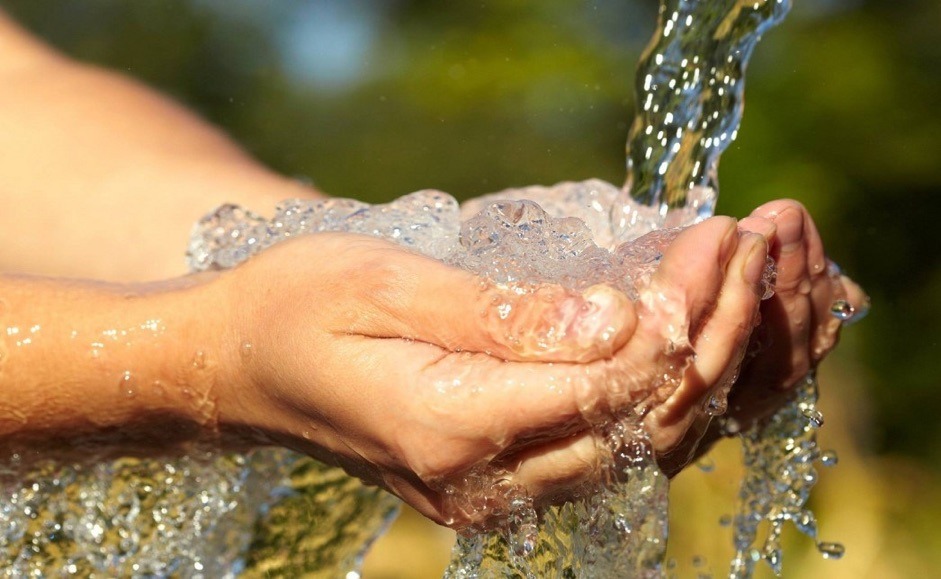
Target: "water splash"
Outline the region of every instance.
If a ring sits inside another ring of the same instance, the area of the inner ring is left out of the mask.
[[[287,451],[261,450],[249,455],[221,455],[211,450],[196,451],[172,461],[128,458],[94,464],[41,463],[26,469],[14,457],[0,473],[0,485],[4,498],[0,506],[0,577],[69,576],[232,577],[247,568],[277,570],[286,565],[293,570],[314,570],[331,577],[337,568],[357,569],[368,545],[397,509],[398,502],[381,491],[367,487],[339,472]],[[311,506],[305,502],[312,494],[323,500]]]
[[[815,515],[806,507],[811,491],[817,480],[817,473],[814,464],[818,459],[825,465],[835,460],[835,455],[821,454],[816,441],[817,430],[823,423],[822,415],[816,408],[818,388],[816,377],[810,374],[795,390],[793,399],[765,422],[740,434],[744,452],[745,473],[739,492],[739,510],[734,519],[734,543],[736,552],[731,565],[730,578],[750,578],[758,561],[765,561],[776,575],[782,573],[782,555],[781,534],[786,523],[790,522],[803,534],[815,541],[822,554],[828,558],[840,558],[844,548],[838,543],[817,542],[818,529]],[[754,546],[760,528],[764,523],[768,526],[766,539],[759,547]]]
[[[452,554],[452,561],[444,576],[449,579],[473,579],[491,577],[623,577],[654,578],[662,576],[667,534],[668,481],[658,468],[647,437],[636,417],[630,416],[606,426],[605,446],[599,449],[608,456],[605,481],[563,505],[551,507],[537,514],[530,503],[522,500],[516,503],[506,524],[498,530],[485,533],[471,532],[460,534]]]

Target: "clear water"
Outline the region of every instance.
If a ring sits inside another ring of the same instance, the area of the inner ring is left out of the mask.
[[[721,154],[736,137],[743,110],[744,82],[748,61],[763,33],[783,19],[790,7],[790,0],[661,0],[658,28],[639,62],[635,83],[637,112],[629,134],[627,150],[628,179],[624,195],[612,209],[612,220],[619,236],[628,237],[649,228],[681,225],[692,217],[698,220],[712,215],[718,191],[718,161]],[[636,201],[643,209],[639,212],[631,200]]]
[[[816,542],[819,551],[827,558],[840,558],[843,553],[843,545],[818,541],[817,519],[806,505],[818,476],[814,464],[819,461],[826,467],[836,463],[835,453],[821,453],[816,442],[816,430],[823,425],[823,416],[816,407],[818,385],[815,376],[810,375],[796,389],[794,399],[760,427],[741,433],[744,454],[745,474],[740,488],[738,512],[734,518],[734,543],[736,551],[730,570],[730,578],[750,578],[757,563],[764,561],[779,576],[783,571],[781,534],[787,521],[792,523],[796,529]],[[762,525],[766,533],[763,544],[755,546]]]
[[[347,231],[382,237],[504,283],[552,281],[577,289],[604,281],[637,298],[657,265],[661,249],[676,233],[668,228],[693,223],[712,213],[718,190],[716,174],[719,154],[736,137],[746,63],[762,32],[785,15],[787,1],[663,1],[659,28],[643,58],[638,73],[639,110],[629,141],[629,181],[624,190],[598,180],[510,190],[460,206],[448,194],[425,190],[377,207],[339,198],[320,202],[285,201],[270,220],[235,206],[223,206],[197,224],[189,250],[191,269],[230,268],[271,245],[297,235],[327,231]],[[126,459],[104,464],[47,464],[25,468],[11,460],[0,474],[5,499],[0,505],[0,558],[5,576],[50,576],[75,574],[222,577],[252,571],[280,574],[356,575],[364,552],[396,513],[397,500],[303,456],[283,450],[261,450],[242,457],[195,450],[191,455],[172,461]],[[461,534],[446,576],[463,578],[500,576],[555,577],[663,576],[668,483],[658,469],[638,416],[627,414],[597,428],[608,460],[604,483],[574,501],[537,514],[525,494],[511,492],[507,522],[494,532]],[[787,520],[816,540],[816,522],[804,504],[816,478],[812,462],[835,463],[834,456],[820,455],[813,436],[822,419],[815,409],[816,383],[808,381],[797,398],[760,431],[742,433],[747,471],[742,487],[740,512],[731,521],[737,553],[730,572],[732,577],[747,577],[761,560],[781,570],[780,529]],[[452,490],[453,501],[486,497],[494,473],[476,472]],[[665,362],[664,382],[678,379],[683,359]],[[819,542],[823,556],[838,558],[844,552],[840,544]],[[759,527],[767,522],[771,530],[762,547],[753,547]],[[724,400],[717,399],[711,414],[724,412]]]
[[[96,464],[41,464],[25,470],[12,463],[0,475],[4,500],[0,507],[0,576],[13,578],[70,576],[231,577],[246,569],[273,571],[319,571],[323,577],[334,577],[336,568],[357,569],[367,547],[399,507],[396,499],[309,459],[279,450],[262,450],[247,456],[219,454],[206,449],[172,461],[152,459],[124,459]],[[319,500],[308,505],[311,495]]]

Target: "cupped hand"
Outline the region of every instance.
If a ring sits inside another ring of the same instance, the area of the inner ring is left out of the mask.
[[[761,235],[740,236],[733,219],[715,218],[684,231],[664,253],[661,266],[636,303],[606,286],[594,286],[579,294],[551,285],[502,287],[380,240],[345,234],[319,234],[285,242],[222,276],[232,306],[228,373],[217,394],[220,424],[308,453],[393,492],[432,519],[456,528],[479,523],[499,513],[491,498],[453,497],[498,488],[520,489],[537,501],[549,500],[598,477],[604,452],[595,427],[642,405],[656,450],[675,448],[695,424],[711,391],[726,382],[742,357],[757,313],[767,243]]]
[[[778,265],[774,296],[761,305],[761,323],[752,338],[748,358],[731,393],[728,416],[733,419],[736,428],[746,428],[768,416],[781,406],[796,385],[836,346],[842,324],[861,318],[869,309],[869,299],[858,285],[840,272],[826,257],[821,237],[813,220],[802,204],[792,200],[776,200],[760,207],[739,223],[743,229],[762,232],[772,232],[771,254]],[[834,308],[842,311],[842,316],[834,315]]]
[[[799,202],[785,199],[767,203],[739,222],[740,230],[763,236],[768,242],[776,268],[774,295],[761,303],[759,324],[752,333],[740,364],[729,364],[723,383],[730,389],[722,422],[713,421],[707,413],[697,417],[680,443],[660,456],[661,467],[669,474],[674,474],[723,435],[746,429],[769,417],[787,401],[796,385],[804,379],[836,345],[842,324],[860,319],[869,309],[869,299],[860,287],[849,278],[840,274],[838,268],[826,258],[821,237],[809,213]],[[842,316],[833,315],[834,308],[842,312]]]

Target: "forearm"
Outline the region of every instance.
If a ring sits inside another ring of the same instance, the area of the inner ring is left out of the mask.
[[[205,275],[174,281],[174,285],[136,286],[63,281],[29,277],[0,276],[0,448],[5,454],[23,447],[41,455],[59,451],[69,454],[85,450],[126,445],[136,451],[173,448],[181,443],[218,434],[217,396],[224,353],[219,323],[225,315],[220,297]],[[76,444],[80,440],[93,440],[107,444]]]
[[[278,200],[319,195],[314,190],[278,175],[258,164],[221,133],[169,100],[126,78],[67,60],[23,34],[0,14],[0,135],[0,192],[4,206],[0,216],[0,271],[88,277],[111,280],[153,280],[185,273],[183,255],[192,223],[220,203],[234,202],[262,212],[270,211]]]

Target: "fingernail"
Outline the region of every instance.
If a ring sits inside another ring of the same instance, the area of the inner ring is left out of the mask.
[[[770,243],[775,235],[777,226],[772,220],[761,217],[747,217],[739,221],[739,229],[743,232],[757,233],[761,235]]]
[[[740,233],[736,221],[732,220],[728,224],[728,229],[721,243],[720,249],[720,253],[723,263],[727,263],[738,244]]]
[[[747,236],[752,244],[744,264],[742,274],[745,281],[753,285],[757,285],[761,282],[767,262],[767,244],[762,236],[755,234],[748,234]]]
[[[782,252],[789,252],[795,250],[803,243],[804,231],[803,217],[797,209],[789,207],[782,211],[773,219],[777,227],[777,238],[780,244]]]

